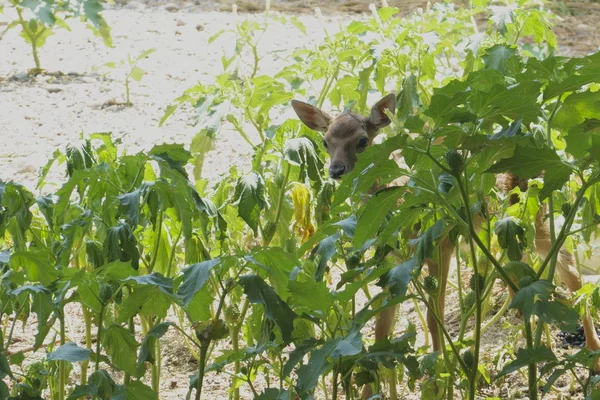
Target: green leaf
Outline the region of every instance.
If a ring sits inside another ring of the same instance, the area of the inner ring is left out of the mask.
[[[136,81],[141,81],[144,75],[144,70],[139,67],[135,66],[131,69],[130,73],[130,77]]]
[[[579,317],[576,311],[570,307],[558,301],[541,301],[536,303],[536,307],[532,314],[536,315],[546,323],[558,326],[562,331],[571,332],[575,332],[579,324]]]
[[[495,85],[489,90],[475,92],[469,96],[469,108],[480,118],[484,118],[490,121],[502,123],[507,117],[514,120],[521,119],[527,124],[535,122],[540,117],[541,111],[537,101],[540,91],[541,83],[537,81],[521,81],[509,86],[502,84]]]
[[[527,319],[534,314],[535,307],[537,302],[547,301],[554,290],[554,286],[546,280],[538,280],[518,290],[515,294],[508,308],[516,308],[523,312],[524,317]]]
[[[412,74],[411,74],[405,78],[403,82],[401,91],[397,98],[398,103],[397,108],[397,117],[402,121],[406,120],[409,116],[413,116],[421,106],[421,102],[418,94],[416,77]]]
[[[514,72],[515,68],[519,63],[518,57],[516,57],[517,51],[516,47],[509,47],[505,45],[495,45],[485,50],[487,52],[482,56],[486,68],[496,70],[503,74],[509,72]]]
[[[175,324],[171,322],[163,322],[153,327],[146,335],[143,340],[141,345],[137,362],[137,376],[139,377],[143,376],[145,369],[145,363],[155,364],[155,351],[156,341],[160,339],[168,330],[168,329]]]
[[[319,182],[322,180],[321,173],[324,164],[319,157],[311,140],[305,137],[302,137],[285,140],[284,149],[285,159],[291,164],[296,165],[301,167],[301,174],[303,174],[305,169],[309,177],[313,181]]]
[[[364,207],[364,211],[360,215],[358,219],[353,239],[353,245],[354,249],[358,249],[362,247],[364,243],[368,240],[376,237],[381,225],[388,215],[391,210],[396,209],[399,198],[403,195],[406,190],[407,186],[395,186],[378,191],[368,202]]]
[[[327,286],[325,282],[318,282],[314,280],[306,281],[289,281],[288,287],[290,294],[289,302],[299,314],[306,313],[323,319],[328,313],[333,304],[334,300],[333,296]]]
[[[262,304],[265,308],[265,316],[277,324],[281,330],[283,339],[286,344],[292,340],[293,324],[296,314],[277,294],[263,279],[256,275],[247,275],[240,277],[240,283],[244,289],[244,292],[252,304]]]
[[[291,24],[299,30],[305,35],[307,35],[307,31],[306,26],[295,16],[291,18],[290,19]]]
[[[310,352],[310,358],[307,364],[300,367],[297,371],[297,387],[298,392],[301,396],[306,393],[312,391],[316,386],[320,377],[325,374],[331,367],[331,363],[327,360],[332,351],[336,348],[337,343],[337,339],[326,343],[326,344],[319,349],[314,350]]]
[[[582,58],[562,59],[560,64],[553,69],[552,77],[554,78],[548,85],[544,93],[544,102],[549,100],[564,93],[574,91],[590,83],[596,82],[600,82],[600,51]]]
[[[120,202],[120,212],[126,215],[128,221],[134,228],[137,227],[139,221],[140,207],[140,196],[141,192],[139,189],[132,192],[121,195],[118,198]]]
[[[47,360],[54,361],[67,361],[72,363],[77,362],[89,360],[92,352],[88,349],[82,348],[78,346],[72,342],[68,342],[46,356]]]
[[[592,154],[597,161],[600,161],[600,156],[598,156],[600,147],[598,144],[600,135],[600,119],[588,119],[583,123],[569,129],[566,139],[567,146],[566,151],[578,159],[584,158],[588,153]]]
[[[150,387],[139,381],[133,381],[125,385],[118,385],[113,396],[110,400],[157,400],[158,398],[157,394]]]
[[[136,352],[138,345],[132,333],[128,330],[120,326],[113,325],[107,329],[105,329],[102,335],[102,344],[107,353],[110,355],[111,362],[119,369],[132,375],[136,375]],[[95,355],[98,357],[101,355]]]
[[[58,278],[59,274],[55,267],[55,261],[52,255],[49,251],[40,249],[41,250],[18,251],[14,252],[10,259],[10,267],[15,271],[24,270],[27,275],[27,279],[32,282],[40,282],[43,286],[48,286]]]
[[[331,354],[331,358],[339,358],[353,356],[358,354],[362,351],[363,347],[362,340],[362,335],[359,329],[352,329],[344,338],[340,338]]]
[[[412,279],[413,272],[418,266],[415,258],[413,258],[394,267],[387,273],[381,277],[376,286],[389,289],[393,296],[405,296],[409,284]]]
[[[500,247],[507,250],[507,255],[511,261],[518,261],[522,259],[523,253],[527,246],[525,235],[525,231],[513,217],[508,217],[496,222],[494,227],[494,231],[497,236]]]
[[[403,148],[407,142],[407,136],[399,134],[388,139],[383,143],[367,147],[364,152],[360,153],[354,169],[349,173],[343,176],[342,182],[335,192],[332,204],[332,208],[338,207],[344,203],[346,199],[352,195],[366,193],[372,186],[376,179],[380,185],[384,185],[401,176],[408,172],[400,168],[396,162],[389,159],[390,154],[400,148]]]
[[[568,180],[572,171],[572,167],[561,159],[555,151],[546,146],[538,147],[529,144],[527,145],[518,145],[515,149],[514,155],[510,158],[503,159],[496,163],[486,171],[493,173],[510,172],[522,179],[527,179],[535,177],[544,172],[544,186],[538,196],[542,200],[549,196],[555,190],[559,190]]]
[[[585,91],[580,93],[573,93],[566,97],[557,112],[552,121],[557,126],[566,130],[577,125],[581,124],[587,119],[600,119],[600,92]]]
[[[250,227],[256,236],[260,213],[267,205],[265,198],[265,190],[263,177],[254,171],[246,176],[239,179],[235,188],[235,192],[233,198],[233,204],[238,206],[238,214]]]
[[[188,306],[198,291],[200,291],[210,276],[210,271],[217,265],[222,262],[220,258],[210,260],[194,264],[193,264],[183,270],[183,282],[179,288],[177,294],[182,298],[184,307]]]
[[[556,357],[551,349],[543,346],[531,349],[519,349],[517,353],[517,358],[506,365],[498,375],[497,378],[501,377],[528,365],[538,363],[549,361],[555,361]]]
[[[132,266],[136,271],[139,267],[139,260],[140,256],[137,244],[137,240],[129,225],[125,223],[109,228],[107,234],[105,241],[103,245],[105,257],[107,261],[111,262],[119,260],[125,262],[130,261]]]

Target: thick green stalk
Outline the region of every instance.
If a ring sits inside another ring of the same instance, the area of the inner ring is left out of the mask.
[[[528,376],[529,398],[531,400],[538,400],[537,381],[537,363],[533,363],[528,365]],[[532,333],[531,324],[529,320],[524,321],[527,345],[527,349],[533,349],[533,337]]]
[[[478,365],[481,340],[482,309],[481,306],[481,292],[479,276],[478,265],[476,250],[473,239],[473,232],[476,236],[474,224],[470,210],[471,211],[467,185],[464,184],[460,174],[454,174],[461,193],[466,211],[467,222],[470,228],[469,240],[469,244],[475,279],[475,328],[475,338],[474,336],[475,345],[473,355],[473,364],[472,369],[469,374],[469,399],[474,400],[477,388]]]
[[[232,344],[234,352],[237,352],[239,349],[239,334],[243,326],[244,319],[247,312],[249,308],[249,300],[246,298],[244,301],[240,314],[238,323],[234,327],[231,332],[231,336]],[[239,359],[234,362],[234,376],[238,376],[241,371],[241,363]],[[239,388],[235,388],[233,392],[233,400],[240,400],[240,393]]]
[[[208,349],[210,344],[210,340],[206,340],[201,342],[200,349],[200,357],[198,369],[198,380],[196,390],[195,400],[200,400],[201,398],[202,388],[205,371],[205,367]]]
[[[556,242],[556,236],[554,216],[554,205],[552,193],[548,197],[548,213],[551,243]],[[560,99],[558,99],[551,113],[546,122],[546,137],[548,146],[552,149],[554,147],[552,142],[551,131],[551,122],[560,105]],[[550,260],[550,267],[547,279],[549,282],[553,282],[558,258],[558,250],[553,254],[549,254]],[[544,322],[540,320],[536,328],[535,337],[535,346],[538,346],[541,340],[544,324]]]

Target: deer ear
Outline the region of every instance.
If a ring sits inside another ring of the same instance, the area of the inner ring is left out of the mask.
[[[395,94],[391,93],[380,100],[372,107],[368,122],[372,129],[377,130],[382,128],[390,124],[391,122],[390,118],[386,115],[384,110],[389,110],[393,114],[395,113],[396,101]]]
[[[294,110],[302,122],[308,127],[313,130],[325,133],[330,125],[331,119],[329,115],[318,108],[309,104],[296,100],[291,100],[291,104]]]

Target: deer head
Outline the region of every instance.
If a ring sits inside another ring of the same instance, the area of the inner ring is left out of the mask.
[[[357,155],[370,145],[380,129],[390,124],[390,120],[383,110],[388,110],[393,114],[395,110],[395,94],[392,93],[384,97],[373,106],[368,117],[350,112],[344,112],[333,118],[315,106],[296,100],[291,101],[292,107],[302,122],[311,129],[323,133],[323,143],[331,158],[329,172],[331,178],[338,179],[344,174],[352,170],[357,160]]]

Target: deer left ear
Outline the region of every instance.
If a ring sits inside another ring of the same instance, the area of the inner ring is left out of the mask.
[[[393,115],[395,113],[396,103],[396,98],[394,92],[384,97],[380,100],[372,107],[368,122],[369,127],[375,131],[376,131],[390,124],[391,122],[390,118],[384,113],[386,109],[390,111]]]

